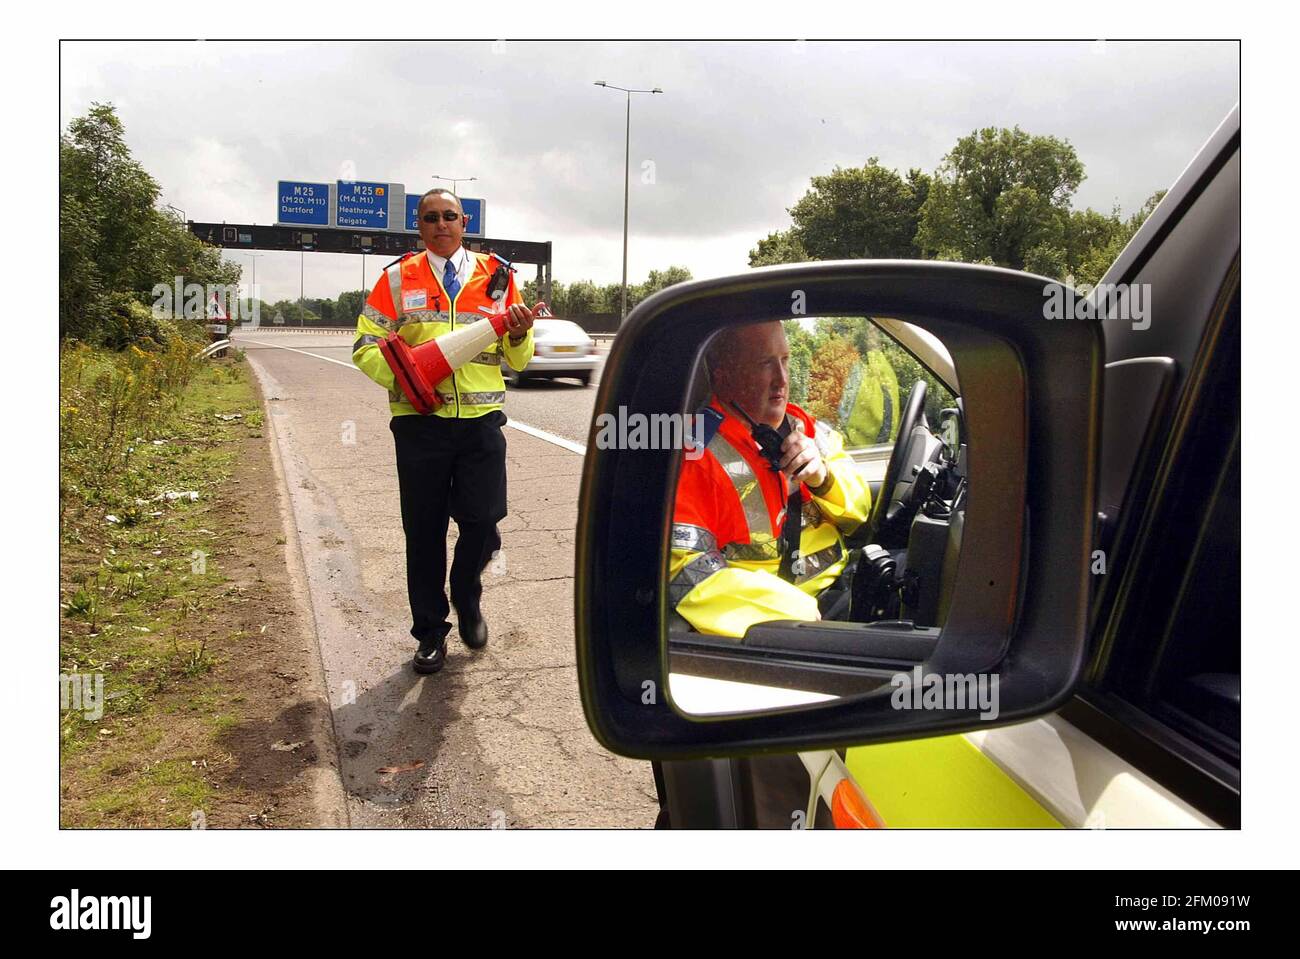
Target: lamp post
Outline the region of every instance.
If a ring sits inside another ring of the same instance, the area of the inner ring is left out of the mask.
[[[664,92],[658,87],[649,90],[625,88],[602,81],[593,82],[598,86],[625,92],[627,104],[625,138],[625,186],[622,281],[620,311],[620,327],[627,314],[627,266],[629,189],[630,173],[630,99],[632,94],[660,94]]]
[[[477,180],[477,177],[461,178],[455,178],[436,175],[431,176],[436,180],[444,180],[453,183],[453,192],[459,199],[458,182],[472,182]]]
[[[256,296],[256,259],[264,255],[262,254],[245,251],[245,254],[250,258],[252,270],[252,291],[254,296]]]
[[[250,291],[250,298],[254,304],[252,309],[260,312],[260,296],[258,293],[256,281],[256,259],[264,255],[248,251],[244,251],[246,255],[250,258],[252,270],[252,281]]]

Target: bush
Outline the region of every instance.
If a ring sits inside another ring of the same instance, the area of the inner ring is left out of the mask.
[[[176,408],[182,392],[197,368],[193,342],[177,335],[165,336],[156,330],[162,338],[156,349],[146,350],[133,345],[116,354],[94,349],[81,342],[66,342],[60,352],[60,388],[61,489],[98,490],[118,471],[127,466],[135,438],[151,439]]]

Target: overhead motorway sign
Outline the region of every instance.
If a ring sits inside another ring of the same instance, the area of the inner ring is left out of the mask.
[[[400,214],[403,206],[405,192],[402,184],[339,180],[336,185],[337,197],[334,225],[341,228],[387,230]]]
[[[465,237],[481,238],[486,235],[484,226],[485,210],[485,200],[478,198],[460,198],[463,212],[470,217],[465,232]],[[405,229],[412,232],[418,232],[418,217],[417,210],[420,194],[406,194],[406,214]]]
[[[282,181],[278,182],[277,222],[290,225],[328,226],[331,222],[331,189],[329,184],[298,181]]]

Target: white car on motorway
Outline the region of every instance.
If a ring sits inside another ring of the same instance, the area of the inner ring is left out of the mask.
[[[577,378],[584,385],[590,385],[593,372],[598,366],[599,360],[595,350],[595,342],[577,323],[559,318],[544,318],[535,320],[533,329],[534,337],[534,356],[524,371],[515,371],[503,360],[502,371],[508,383],[517,387],[535,378],[553,379],[559,377]]]

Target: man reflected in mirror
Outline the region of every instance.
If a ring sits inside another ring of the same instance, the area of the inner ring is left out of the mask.
[[[789,349],[781,322],[772,322],[724,328],[711,340],[705,358],[711,393],[705,413],[704,456],[684,460],[675,503],[669,590],[674,611],[698,632],[740,638],[755,623],[777,620],[817,620],[827,613],[842,590],[837,581],[850,558],[845,539],[870,515],[870,489],[844,448],[843,436],[789,401]]]

